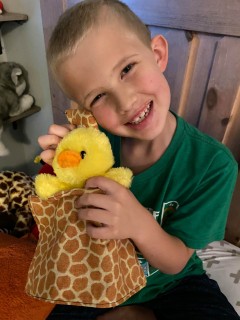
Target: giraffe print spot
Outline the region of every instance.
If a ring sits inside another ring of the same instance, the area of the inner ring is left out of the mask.
[[[50,270],[54,269],[55,264],[54,263],[52,260],[49,260],[47,263],[47,269]]]
[[[80,232],[84,232],[86,228],[85,225],[84,221],[78,220],[77,224],[77,228],[78,228]],[[88,238],[88,242],[89,241],[89,237],[86,233],[82,235],[81,236],[81,242],[82,240],[82,239],[87,238]],[[85,240],[86,242],[86,239]],[[84,247],[84,244],[83,245]]]
[[[93,269],[98,267],[99,265],[99,257],[96,256],[92,254],[89,254],[89,258],[88,256],[87,261],[90,267],[93,268]]]
[[[77,279],[73,282],[73,286],[72,286],[74,291],[79,292],[81,289],[81,291],[86,289],[88,284],[88,278],[86,277],[82,277]]]
[[[47,226],[45,230],[46,233],[49,234],[51,233],[51,229],[50,226]]]
[[[77,231],[75,226],[69,226],[67,232],[68,232],[68,236],[69,238],[73,238],[77,236]]]
[[[60,219],[57,223],[58,228],[61,232],[62,231],[65,229],[66,225],[66,220],[64,218]]]
[[[79,219],[78,218],[77,211],[73,211],[73,208],[71,214],[68,218],[69,222],[75,225],[78,221]]]
[[[106,297],[109,301],[113,301],[116,295],[117,291],[115,285],[110,286],[108,289],[107,287],[106,293]]]
[[[94,253],[95,253],[100,256],[103,255],[105,248],[103,245],[100,245],[95,243],[91,243],[90,250]]]
[[[55,300],[58,296],[59,295],[59,291],[57,290],[55,286],[50,286],[48,291],[49,291],[47,299],[48,298],[49,298],[50,295],[51,299]]]
[[[75,114],[75,120],[77,126],[79,124],[81,119],[79,114]]]
[[[33,273],[33,277],[31,278],[35,279],[38,279],[40,270],[40,265],[38,265],[34,268]]]
[[[86,272],[87,274],[88,268],[83,264],[79,265],[75,265],[71,266],[70,270],[69,268],[70,273],[76,277],[79,277],[85,274]]]
[[[84,249],[80,249],[76,254],[77,255],[72,256],[72,261],[75,262],[81,262],[86,256],[87,258],[88,252],[88,250]]]
[[[56,217],[58,218],[62,218],[60,217],[64,216],[64,212],[62,208],[58,208],[57,212],[56,213]]]
[[[128,268],[125,262],[126,261],[121,260],[120,265],[121,269],[121,273],[123,274],[127,274],[128,272]]]
[[[104,290],[104,288],[103,284],[99,283],[95,283],[93,284],[92,284],[91,288],[91,292],[94,298],[98,300],[102,295]]]
[[[134,252],[135,251],[133,246],[132,242],[128,241],[126,246],[125,247],[126,249],[125,250],[130,253],[130,252]]]
[[[114,267],[114,272],[113,270],[114,274],[114,278],[117,279],[119,276],[119,271],[120,273],[119,268],[120,267],[116,264]]]
[[[90,276],[93,281],[100,281],[102,276],[100,272],[98,271],[94,271],[90,273]]]
[[[44,276],[46,273],[46,268],[44,264],[42,264],[41,263],[39,272],[40,276]]]
[[[93,300],[93,299],[92,295],[88,292],[85,291],[85,292],[80,293],[78,296],[78,299],[79,297],[80,301],[83,301],[87,303],[92,304]]]
[[[139,276],[139,270],[137,266],[133,266],[132,269],[131,273],[132,281],[136,283],[137,283]]]
[[[109,241],[107,248],[109,252],[109,253],[115,249],[116,247],[115,241]]]
[[[74,293],[70,290],[65,290],[67,291],[64,291],[62,295],[65,301],[70,301],[75,299],[75,297]]]
[[[126,284],[129,288],[133,287],[133,283],[129,274],[128,274],[126,278],[125,277]]]
[[[135,265],[136,260],[135,259],[130,257],[127,261],[127,263],[130,269],[131,268]]]
[[[58,260],[57,269],[59,272],[63,273],[67,272],[68,269],[70,265],[70,261],[68,255],[64,253],[62,253],[59,258]]]
[[[110,257],[109,256],[105,256],[102,260],[101,267],[102,268],[104,272],[110,272],[112,269],[112,262]]]
[[[119,252],[119,255],[123,258],[121,259],[127,260],[128,256],[128,253],[125,248],[122,247]]]
[[[42,233],[42,237],[41,238],[42,243],[44,243],[48,242],[48,237],[46,233],[44,233],[46,232]]]
[[[41,204],[34,203],[36,204],[32,204],[32,206],[33,212],[37,215],[35,216],[39,216],[38,217],[44,214],[43,209],[41,205]]]
[[[77,239],[73,240],[70,240],[66,242],[63,248],[65,249],[68,254],[72,254],[79,250],[79,244]]]
[[[113,275],[114,274],[110,273],[106,275],[105,274],[103,281],[104,279],[104,282],[108,283],[108,284],[113,282]]]
[[[67,213],[71,212],[72,208],[72,202],[70,201],[65,201],[63,204],[64,208],[63,209],[65,213]]]
[[[71,281],[69,276],[59,276],[57,279],[57,283],[56,283],[59,290],[66,289],[70,287]]]
[[[42,281],[41,280],[38,284],[37,291],[38,292],[40,296],[42,296],[45,288],[44,282]]]
[[[43,255],[44,255],[48,248],[48,244],[46,242],[45,245],[44,243],[40,249],[41,249],[40,252],[41,250],[40,254]]]
[[[48,274],[46,282],[49,284],[47,285],[54,285],[56,277],[55,273],[52,271],[51,270]]]
[[[114,300],[118,301],[121,301],[122,300],[122,296],[120,292],[117,294],[117,298]]]
[[[86,118],[82,118],[82,125],[86,127],[88,127],[88,122]]]
[[[48,206],[50,207],[46,208],[45,212],[43,212],[44,214],[50,217],[54,215],[55,212],[54,207],[50,206],[52,207]]]
[[[87,234],[82,234],[84,235],[80,235],[80,241],[82,245],[82,247],[86,248],[87,247],[89,246],[90,238]]]
[[[42,260],[42,257],[39,255],[39,251],[36,257],[37,257],[35,261],[35,263],[36,265],[40,265],[41,262]],[[39,250],[40,251],[40,250]]]
[[[89,118],[89,122],[91,125],[95,125],[96,123],[96,121],[94,117],[90,116],[89,116],[88,120]]]
[[[49,221],[48,218],[44,217],[41,219],[41,224],[45,226],[48,226],[49,225]]]
[[[55,245],[52,249],[51,255],[54,260],[56,260],[58,257],[59,249],[57,245]]]

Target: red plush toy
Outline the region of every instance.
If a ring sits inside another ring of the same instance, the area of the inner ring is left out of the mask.
[[[2,1],[0,1],[0,14],[2,14],[4,9]]]

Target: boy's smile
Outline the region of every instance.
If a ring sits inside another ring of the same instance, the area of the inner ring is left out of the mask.
[[[89,30],[85,36],[79,43],[75,53],[68,57],[58,68],[58,76],[61,86],[70,98],[91,111],[100,125],[107,130],[119,136],[145,140],[154,140],[165,132],[169,117],[170,93],[168,83],[163,75],[167,62],[167,46],[164,38],[158,36],[153,39],[150,48],[145,44],[129,29],[118,22],[109,21],[100,26]]]

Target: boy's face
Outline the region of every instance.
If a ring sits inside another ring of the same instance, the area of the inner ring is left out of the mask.
[[[170,101],[170,93],[168,84],[162,73],[165,69],[167,64],[167,45],[164,39],[160,36],[153,38],[150,49],[139,40],[137,36],[119,23],[106,23],[101,26],[90,31],[80,43],[74,55],[70,56],[59,66],[57,74],[60,84],[63,89],[71,99],[92,112],[100,126],[117,135],[139,139],[151,140],[159,136],[165,127]]]

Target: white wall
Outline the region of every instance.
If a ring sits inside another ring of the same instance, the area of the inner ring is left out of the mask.
[[[17,122],[17,129],[13,129],[11,125],[7,126],[3,133],[2,139],[5,145],[7,145],[10,151],[10,155],[5,157],[0,157],[0,170],[22,170],[29,174],[35,174],[40,167],[32,162],[40,150],[37,141],[38,136],[46,133],[49,126],[53,121],[47,66],[45,55],[45,49],[41,15],[40,4],[40,0],[7,0],[3,1],[5,9],[10,12],[14,12],[23,13],[28,15],[29,20],[21,25],[14,22],[8,23],[4,23],[2,27],[2,41],[4,48],[4,53],[0,57],[0,61],[14,61],[23,65],[27,70],[29,74],[30,92],[35,98],[36,104],[41,107],[41,111],[24,119]]]

